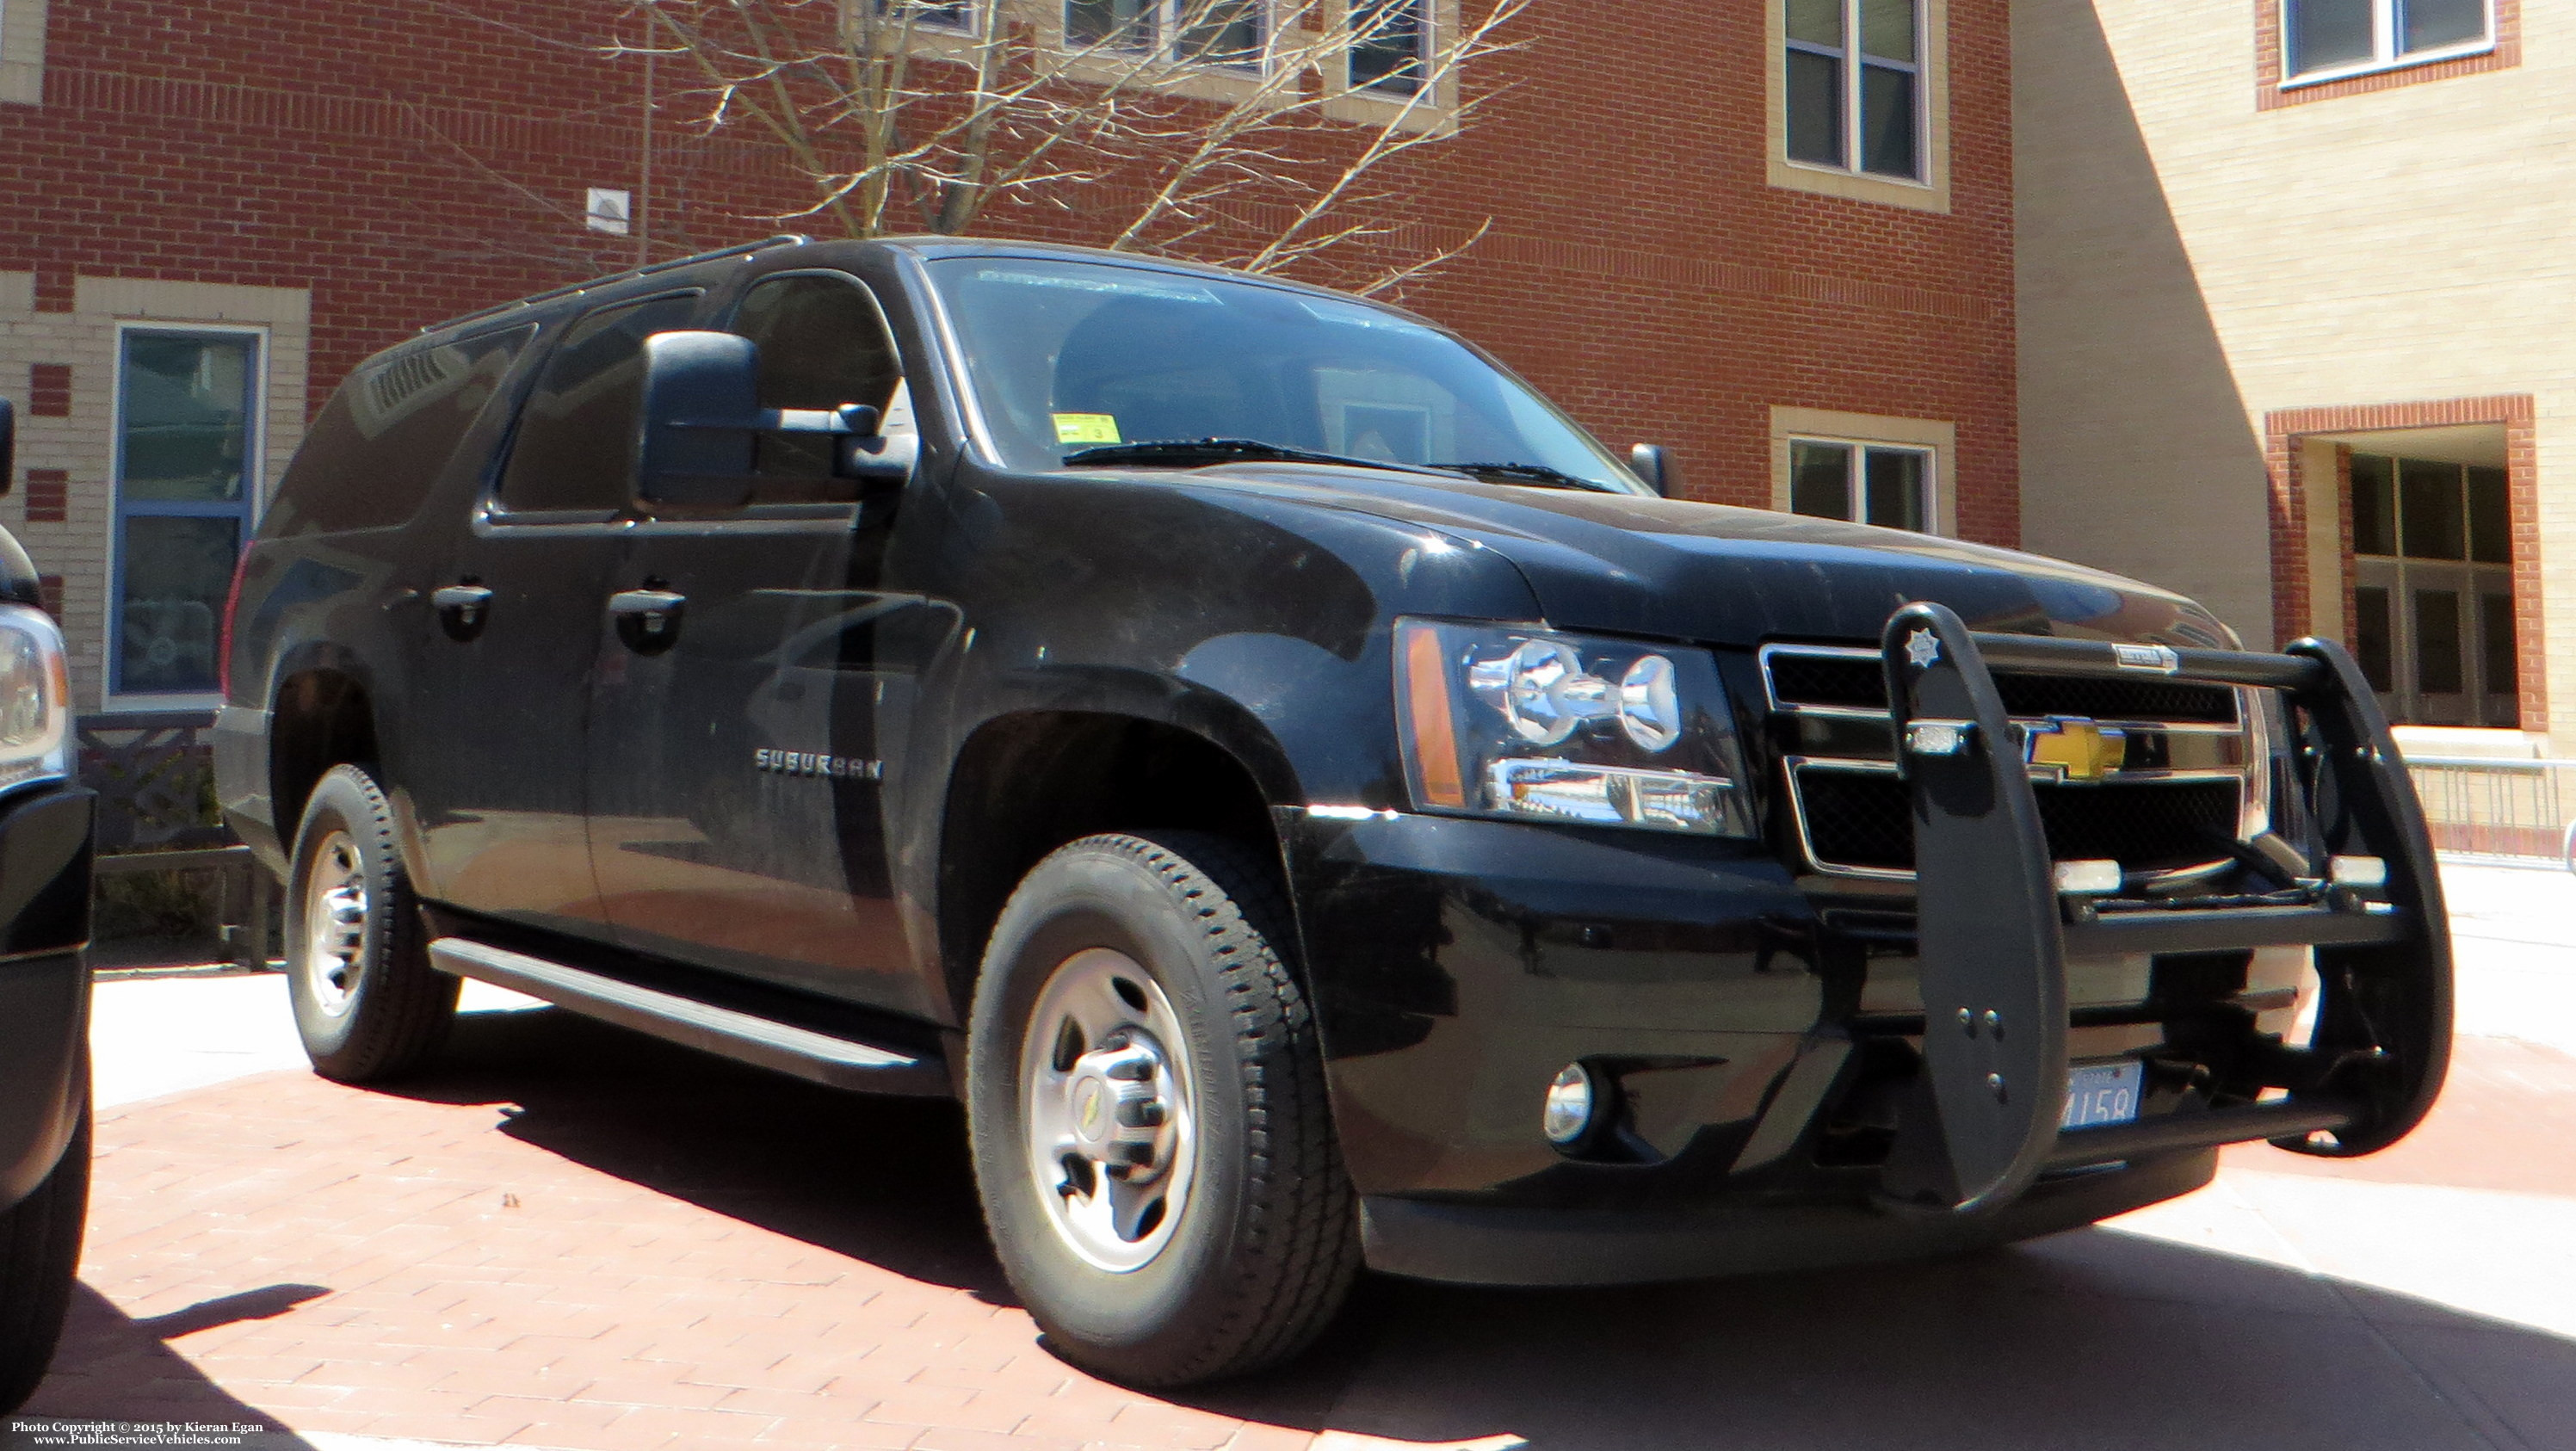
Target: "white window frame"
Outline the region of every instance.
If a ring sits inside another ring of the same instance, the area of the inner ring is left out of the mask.
[[[1918,510],[1921,526],[1915,531],[1926,535],[1943,535],[1941,448],[1933,444],[1844,437],[1794,431],[1785,435],[1790,461],[1788,512],[1804,518],[1832,517],[1802,513],[1794,509],[1795,449],[1800,443],[1851,449],[1847,480],[1850,511],[1841,522],[1867,523],[1867,458],[1871,452],[1911,453],[1923,459],[1922,492]]]
[[[1188,10],[1211,0],[1147,0],[1154,14],[1153,43],[1150,47],[1120,45],[1110,40],[1080,41],[1073,39],[1073,0],[1058,0],[1055,19],[1067,50],[1095,49],[1109,53],[1146,56],[1156,64],[1222,73],[1267,73],[1279,28],[1278,6],[1274,0],[1255,0],[1251,7],[1259,22],[1260,34],[1254,54],[1244,61],[1231,62],[1189,58],[1176,53],[1175,38],[1182,33],[1181,18]]]
[[[2399,53],[2396,49],[2400,0],[2371,0],[2374,57],[2314,71],[2293,71],[2297,41],[2292,8],[2297,0],[2275,0],[2282,74],[2279,86],[2286,90],[2442,61],[2492,53],[2496,47],[2497,18],[2495,0],[2483,0],[2484,30],[2483,38],[2417,51]]]
[[[1838,49],[1788,37],[1783,29],[1784,48],[1770,62],[1782,71],[1781,104],[1788,105],[1787,52],[1796,51],[1833,59],[1841,78],[1843,165],[1831,166],[1790,156],[1786,153],[1786,116],[1782,118],[1783,158],[1790,167],[1913,186],[1929,185],[1932,138],[1931,115],[1930,32],[1932,7],[1928,0],[1914,0],[1914,59],[1906,63],[1862,55],[1860,30],[1862,0],[1837,0],[1842,9],[1844,44]],[[1861,71],[1867,64],[1905,71],[1913,77],[1915,171],[1902,174],[1865,170],[1860,164],[1863,141]],[[1789,0],[1768,0],[1784,14]]]
[[[959,11],[957,19],[944,19],[928,14],[917,14],[910,23],[915,30],[945,35],[972,35],[977,33],[981,7],[996,0],[956,0]],[[877,5],[880,16],[889,19],[899,0],[868,0]]]
[[[267,505],[270,376],[274,363],[274,339],[269,324],[253,322],[215,324],[134,319],[115,323],[110,416],[110,485],[103,554],[106,564],[101,630],[102,694],[107,711],[186,709],[222,705],[221,692],[133,692],[116,690],[121,672],[120,638],[123,627],[123,503],[125,366],[128,334],[198,334],[255,340],[256,357],[250,380],[247,414],[250,436],[244,459],[245,518],[239,546],[247,550]]]
[[[1442,7],[1429,0],[1391,0],[1395,3],[1409,4],[1416,12],[1419,36],[1415,58],[1417,67],[1416,85],[1413,90],[1399,90],[1386,87],[1386,78],[1364,83],[1357,81],[1350,71],[1350,62],[1357,49],[1356,44],[1346,47],[1342,57],[1345,85],[1355,94],[1401,102],[1425,93],[1429,88],[1425,79],[1437,54]],[[1343,13],[1355,28],[1358,22],[1353,12],[1360,8],[1362,0],[1343,0]]]

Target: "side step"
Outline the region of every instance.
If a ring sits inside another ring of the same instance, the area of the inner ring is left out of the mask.
[[[913,1096],[952,1097],[951,1085],[943,1062],[846,1039],[651,989],[582,969],[456,937],[442,937],[428,944],[429,961],[436,970],[518,991],[587,1016],[691,1047],[840,1089]]]

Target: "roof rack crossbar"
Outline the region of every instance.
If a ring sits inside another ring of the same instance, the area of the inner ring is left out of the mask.
[[[426,335],[534,305],[629,280],[731,256],[752,254],[779,246],[801,244],[812,240],[804,234],[777,234],[762,239],[654,263],[568,285],[457,316],[422,327],[418,333]]]

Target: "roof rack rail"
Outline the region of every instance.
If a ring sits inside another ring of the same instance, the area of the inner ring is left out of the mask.
[[[806,243],[813,239],[805,234],[777,234],[759,240],[654,263],[568,285],[453,317],[419,328],[419,334],[425,335],[619,282],[731,256],[751,254],[780,246]]]

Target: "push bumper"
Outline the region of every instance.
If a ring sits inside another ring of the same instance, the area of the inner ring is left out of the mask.
[[[89,985],[83,953],[89,934],[94,795],[79,788],[52,788],[0,805],[0,1209],[14,1207],[49,1176],[77,1126],[86,1091]]]

